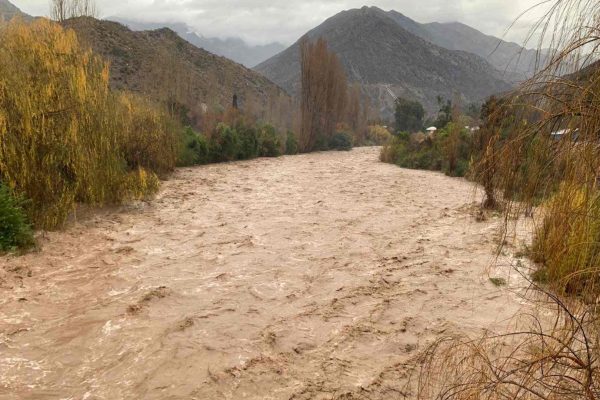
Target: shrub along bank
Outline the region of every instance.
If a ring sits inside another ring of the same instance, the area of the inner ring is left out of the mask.
[[[469,170],[472,138],[470,132],[453,123],[449,123],[445,128],[433,135],[416,134],[412,135],[404,132],[397,134],[388,144],[383,147],[380,157],[382,161],[395,164],[405,168],[442,171],[448,175],[461,177],[466,175]]]

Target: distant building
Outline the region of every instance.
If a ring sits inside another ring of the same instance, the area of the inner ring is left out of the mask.
[[[426,130],[428,135],[432,135],[436,133],[437,129],[437,128],[432,126],[432,127],[427,128]]]

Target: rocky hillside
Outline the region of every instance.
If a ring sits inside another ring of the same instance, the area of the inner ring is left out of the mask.
[[[207,109],[217,109],[226,107],[231,103],[234,92],[239,96],[241,104],[251,102],[254,108],[269,104],[270,98],[282,95],[283,91],[263,76],[223,57],[217,56],[197,47],[182,39],[172,30],[165,28],[159,30],[134,32],[122,24],[83,17],[63,22],[65,26],[75,30],[82,43],[91,47],[94,51],[110,61],[111,85],[114,89],[126,89],[149,96],[154,99],[170,103],[191,116],[197,116]]]
[[[205,37],[197,33],[189,26],[183,23],[149,23],[114,17],[106,18],[123,24],[135,31],[152,30],[159,29],[165,27],[173,30],[181,37],[194,45],[217,55],[223,56],[250,68],[266,60],[285,49],[284,45],[275,42],[264,45],[250,45],[240,38],[232,37],[225,39],[210,37]]]
[[[17,16],[21,17],[25,20],[31,20],[32,17],[24,13],[18,8],[7,0],[0,0],[0,22],[4,22],[8,21]]]
[[[349,80],[361,83],[365,91],[369,93],[384,116],[388,118],[392,115],[394,96],[419,100],[431,114],[437,111],[437,95],[450,99],[459,93],[464,103],[480,101],[492,94],[510,89],[510,85],[503,80],[500,73],[481,57],[467,52],[446,49],[429,42],[405,29],[385,12],[375,7],[364,7],[339,13],[308,33],[288,49],[254,68],[293,94],[298,92],[300,71],[299,48],[300,41],[305,38],[311,40],[321,37],[326,39],[330,47],[340,58],[346,70]]]
[[[451,50],[465,51],[482,57],[497,69],[502,72],[505,79],[515,81],[526,79],[532,76],[539,61],[539,55],[536,50],[526,49],[515,43],[508,42],[493,36],[487,35],[469,26],[458,22],[448,23],[435,23],[421,24],[393,10],[386,13],[402,27],[417,36],[438,46]]]

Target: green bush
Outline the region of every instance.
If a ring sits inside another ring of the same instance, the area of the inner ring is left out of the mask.
[[[182,132],[180,153],[179,153],[177,165],[180,166],[189,166],[209,163],[210,159],[209,146],[208,142],[204,136],[195,132],[191,127],[186,127]]]
[[[441,171],[450,176],[461,177],[466,176],[471,165],[471,137],[465,132],[454,132],[451,136],[446,130],[442,130],[433,137],[427,137],[422,134],[413,135],[403,132],[398,133],[382,150],[380,157],[382,161],[396,164],[404,168]]]
[[[423,127],[423,121],[425,114],[423,106],[417,101],[412,101],[402,98],[398,98],[395,103],[395,111],[396,131],[402,131],[419,132]]]
[[[281,155],[281,147],[282,147],[280,138],[274,127],[270,125],[263,125],[259,130],[259,155],[263,157],[276,157]]]
[[[298,154],[299,149],[298,145],[298,141],[295,134],[293,132],[289,131],[287,132],[286,145],[285,154],[289,155],[293,155]]]
[[[342,151],[347,151],[351,150],[353,146],[352,141],[352,137],[348,134],[344,132],[338,132],[332,136],[329,142],[329,148],[332,149]]]
[[[210,142],[210,146],[211,160],[214,162],[220,162],[236,160],[240,152],[240,141],[236,130],[221,122],[217,127],[216,132],[213,133]]]
[[[329,150],[329,140],[327,136],[320,134],[319,133],[316,137],[314,146],[312,150],[310,151],[325,151]]]
[[[0,184],[0,251],[8,251],[29,246],[33,244],[33,237],[32,230],[22,206],[23,202],[22,199],[15,197],[6,186]]]
[[[258,139],[257,130],[255,127],[242,124],[238,124],[235,129],[239,138],[239,148],[238,159],[249,159],[257,157],[259,155],[260,149],[259,148],[260,144]]]

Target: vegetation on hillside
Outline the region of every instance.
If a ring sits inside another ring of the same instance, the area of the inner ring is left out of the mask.
[[[281,89],[259,74],[229,60],[214,55],[187,42],[170,29],[164,28],[151,31],[133,31],[118,23],[83,16],[62,21],[63,27],[74,30],[82,46],[90,47],[95,54],[109,61],[109,85],[112,90],[129,91],[149,98],[165,106],[174,117],[197,130],[206,133],[214,128],[214,119],[218,119],[231,108],[233,96],[237,96],[240,109],[247,114],[268,122],[283,132],[292,128],[292,116],[296,108],[291,98]]]

